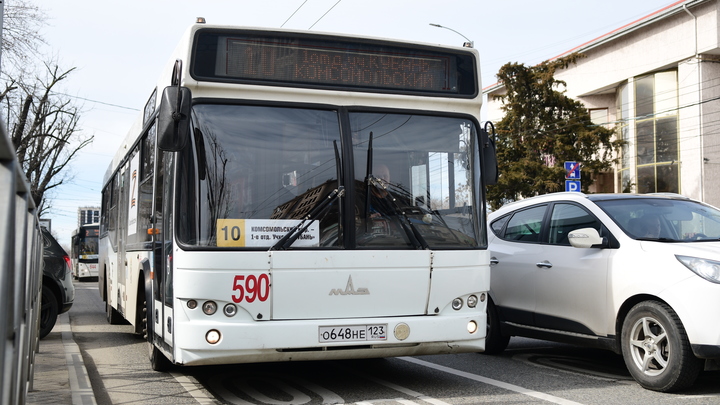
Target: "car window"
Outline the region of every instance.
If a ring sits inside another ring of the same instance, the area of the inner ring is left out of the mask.
[[[509,220],[503,239],[515,241],[536,242],[540,241],[540,234],[542,222],[546,208],[547,206],[543,205],[516,212]]]
[[[550,223],[549,236],[549,243],[557,245],[570,245],[568,235],[571,231],[583,228],[593,228],[600,232],[601,225],[600,221],[591,214],[581,207],[573,204],[563,203],[557,203],[553,207]]]
[[[501,236],[501,232],[508,219],[510,218],[510,215],[507,215],[497,219],[491,223],[491,229],[494,234],[498,236]]]
[[[649,196],[644,198],[596,201],[597,205],[610,216],[615,223],[619,225],[628,236],[636,239],[669,242],[692,242],[715,241],[720,240],[720,211],[715,208],[696,201],[684,199],[669,199]]]

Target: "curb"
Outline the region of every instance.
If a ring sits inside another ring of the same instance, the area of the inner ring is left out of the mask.
[[[33,389],[28,393],[26,403],[40,405],[70,404],[75,405],[97,405],[92,387],[79,347],[73,338],[68,311],[58,316],[57,322],[51,333],[39,343],[39,349],[35,356],[35,363],[33,385]]]

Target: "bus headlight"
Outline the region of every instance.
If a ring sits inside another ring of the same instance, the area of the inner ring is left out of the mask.
[[[191,299],[187,301],[187,306],[189,309],[193,309],[197,308],[197,301],[193,299]]]
[[[213,301],[206,301],[205,303],[204,301],[202,308],[203,312],[207,315],[213,315],[217,310],[217,304]]]
[[[206,334],[206,341],[210,344],[215,344],[219,342],[221,338],[221,333],[217,330],[214,329],[209,331]]]
[[[470,334],[474,334],[478,329],[477,323],[474,321],[470,321],[467,325],[467,329]]]
[[[459,310],[462,308],[463,304],[463,300],[460,298],[455,298],[452,302],[452,308],[455,310]]]
[[[467,304],[469,308],[475,308],[478,302],[478,300],[477,296],[473,295],[470,295],[467,299]]]

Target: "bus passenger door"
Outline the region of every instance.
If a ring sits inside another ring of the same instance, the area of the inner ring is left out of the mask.
[[[117,248],[116,271],[112,273],[111,282],[114,287],[111,290],[113,296],[108,298],[109,302],[114,302],[116,310],[126,317],[127,313],[126,301],[127,297],[126,290],[127,263],[126,250],[127,228],[128,212],[130,204],[129,199],[129,186],[130,170],[129,165],[127,162],[120,171],[119,181],[120,181],[119,189],[117,234]]]
[[[147,297],[148,303],[152,299],[152,305],[148,307],[148,339],[170,359],[172,359],[172,353],[173,341],[172,337],[173,329],[172,304],[172,273],[173,229],[172,225],[173,201],[172,195],[174,191],[172,170],[173,164],[173,153],[159,152],[156,173],[154,199],[153,219],[154,227],[153,270],[151,281],[152,297]]]

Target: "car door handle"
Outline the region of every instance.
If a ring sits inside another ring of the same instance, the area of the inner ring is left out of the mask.
[[[494,265],[499,264],[499,260],[495,257],[491,257],[490,260],[490,265]]]
[[[540,268],[552,268],[552,264],[549,261],[545,260],[544,261],[536,263],[536,266]]]

